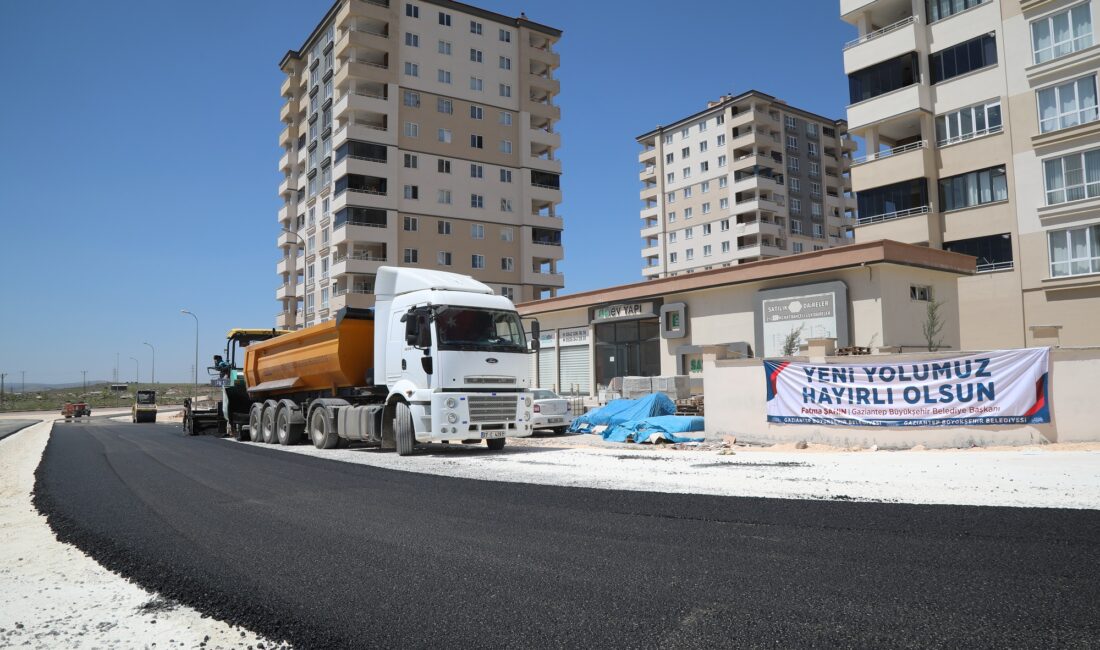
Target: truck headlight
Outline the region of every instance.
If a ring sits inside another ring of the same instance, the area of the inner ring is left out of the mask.
[[[449,409],[454,409],[457,405],[457,400],[452,397],[448,397],[444,403],[445,407]]]
[[[525,404],[528,408],[532,405],[533,401],[532,396],[528,394],[525,398]]]
[[[530,420],[531,418],[531,413],[529,412],[525,412],[524,415],[524,420],[525,422]]]
[[[447,414],[447,421],[452,424],[456,423],[458,420],[458,416],[455,412],[451,412]]]

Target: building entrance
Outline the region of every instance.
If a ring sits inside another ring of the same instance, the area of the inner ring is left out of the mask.
[[[599,324],[595,325],[596,382],[606,387],[614,377],[627,376],[660,376],[660,336],[659,319],[648,319]]]

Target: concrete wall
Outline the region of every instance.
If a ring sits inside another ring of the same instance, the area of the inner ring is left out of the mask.
[[[732,435],[743,441],[767,443],[804,441],[846,446],[892,448],[909,448],[919,444],[931,447],[953,447],[1093,441],[1100,440],[1100,423],[1094,403],[1100,388],[1100,347],[1054,349],[1051,354],[1052,362],[1049,391],[1052,409],[1052,424],[1042,425],[923,428],[911,427],[888,428],[773,424],[766,421],[766,389],[764,372],[761,359],[733,360],[717,359],[711,354],[704,355],[704,381],[707,398],[706,409],[706,436],[716,440],[725,435]],[[902,363],[957,355],[923,353],[875,356],[877,363]],[[822,360],[827,363],[852,363],[852,357],[832,357]]]

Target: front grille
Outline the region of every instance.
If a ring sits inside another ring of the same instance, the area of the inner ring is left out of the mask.
[[[473,395],[468,397],[471,423],[493,423],[512,422],[516,421],[517,403],[517,396],[495,396]]]
[[[464,376],[464,381],[469,384],[516,384],[516,378],[509,376]]]

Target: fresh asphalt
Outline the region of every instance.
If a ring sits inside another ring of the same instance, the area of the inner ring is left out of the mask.
[[[37,475],[36,503],[62,540],[75,544],[113,571],[213,616],[301,647],[1015,647],[1096,647],[1100,641],[1100,511],[909,505],[716,497],[583,489],[455,479],[338,462],[209,437],[186,437],[178,426],[99,422],[55,426]],[[455,462],[491,462],[491,452],[473,449]],[[538,454],[537,447],[501,452]]]

